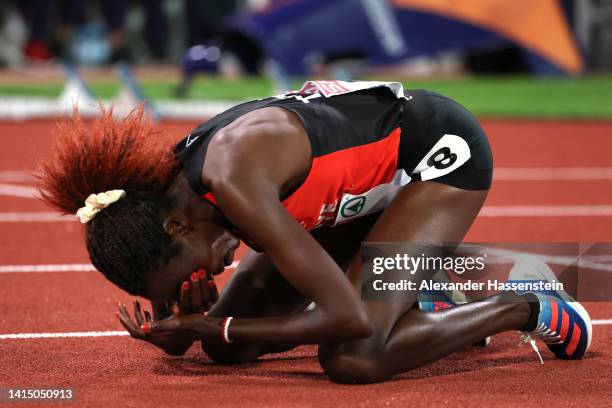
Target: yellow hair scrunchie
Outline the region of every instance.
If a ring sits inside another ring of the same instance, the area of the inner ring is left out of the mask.
[[[87,223],[90,221],[103,209],[114,203],[127,194],[124,190],[112,190],[97,194],[91,194],[85,201],[85,206],[80,208],[75,215],[79,218],[81,223]]]

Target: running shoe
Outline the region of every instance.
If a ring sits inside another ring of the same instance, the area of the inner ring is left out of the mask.
[[[563,290],[557,291],[536,291],[524,292],[516,291],[520,294],[530,293],[536,296],[539,306],[539,310],[537,324],[533,330],[522,333],[521,340],[525,343],[529,343],[536,352],[543,365],[543,361],[535,342],[535,338],[543,341],[558,359],[579,359],[584,356],[590,345],[592,337],[592,326],[590,318],[584,307]],[[522,255],[516,260],[508,280],[512,282],[542,281],[549,282],[558,281],[549,266],[539,258],[529,255]]]
[[[443,291],[419,291],[418,296],[419,309],[423,311],[430,312],[435,312],[457,306]]]

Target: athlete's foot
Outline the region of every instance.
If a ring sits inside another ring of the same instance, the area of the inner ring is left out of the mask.
[[[542,358],[535,344],[534,338],[542,340],[558,359],[579,359],[583,357],[590,345],[592,334],[592,326],[590,318],[586,310],[579,303],[575,301],[563,290],[556,291],[519,293],[531,298],[531,302],[538,306],[537,321],[534,316],[533,320],[523,332],[522,339],[525,343],[530,343],[543,363]],[[518,259],[509,276],[509,280],[514,282],[539,281],[552,282],[556,277],[546,263],[533,256],[525,256]]]
[[[534,338],[538,338],[544,342],[557,358],[564,359],[579,359],[583,357],[590,345],[592,334],[592,327],[588,312],[577,302],[569,302],[558,297],[536,294],[540,308],[536,325],[532,330],[523,332],[523,341],[531,344],[543,363],[542,358],[535,345]]]

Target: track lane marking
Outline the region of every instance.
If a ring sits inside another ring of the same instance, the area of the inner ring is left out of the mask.
[[[612,180],[612,167],[578,167],[558,168],[550,167],[546,168],[530,167],[503,167],[494,169],[493,176],[494,180],[509,181],[557,181],[594,180]]]
[[[35,187],[27,186],[16,185],[4,183],[0,183],[0,195],[26,198],[39,199],[40,195],[38,191]]]
[[[77,220],[76,216],[72,217],[67,215],[63,215],[57,212],[0,212],[0,222],[73,222]]]
[[[93,265],[89,264],[41,264],[39,265],[0,265],[0,273],[19,273],[42,272],[89,272],[96,271]]]
[[[33,171],[11,170],[0,171],[0,182],[6,183],[7,182],[29,182],[33,181]]]
[[[20,333],[0,334],[0,340],[23,339],[57,338],[72,338],[95,337],[127,336],[130,334],[126,331],[89,331],[85,332],[45,333]]]
[[[592,324],[595,325],[612,325],[612,319],[594,319],[596,320],[592,320]]]
[[[562,217],[569,216],[573,217],[586,216],[612,216],[612,205],[561,205],[557,206],[484,206],[478,216],[480,217],[497,218],[520,217]]]
[[[46,333],[14,333],[0,334],[0,340],[34,339],[65,338],[76,338],[99,337],[106,337],[129,336],[128,331],[85,331],[83,332],[68,332]],[[597,319],[592,321],[592,325],[612,325],[612,319]]]
[[[0,265],[0,273],[23,273],[56,272],[92,272],[96,271],[95,267],[91,264],[83,264],[76,263],[72,264],[51,264],[29,265]],[[225,268],[236,268],[240,261],[234,261],[231,265]]]
[[[489,259],[488,262],[493,263],[507,263],[501,259],[503,259],[516,262],[518,256],[531,255],[548,264],[553,264],[567,266],[577,266],[581,268],[591,269],[612,272],[612,265],[607,263],[599,262],[594,261],[580,255],[573,256],[555,255],[536,253],[537,252],[520,251],[494,247],[482,246],[481,249],[485,250],[487,255],[499,256],[500,260],[493,259]]]

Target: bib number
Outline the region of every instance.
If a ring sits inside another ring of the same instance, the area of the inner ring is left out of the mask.
[[[445,175],[450,173],[458,168],[470,159],[471,155],[469,146],[465,140],[458,136],[446,134],[441,138],[425,156],[413,171],[413,173],[419,174],[422,181],[431,180]]]

